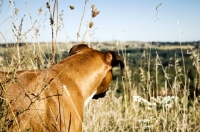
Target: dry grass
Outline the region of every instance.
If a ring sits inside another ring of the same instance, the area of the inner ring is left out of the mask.
[[[126,81],[124,85],[121,85],[122,81],[114,81],[110,88],[109,92],[107,93],[106,97],[98,100],[92,100],[86,108],[84,112],[83,131],[88,132],[100,131],[104,132],[111,131],[116,132],[145,131],[192,131],[200,131],[200,112],[199,110],[200,106],[198,102],[194,102],[192,105],[188,106],[188,96],[184,95],[174,102],[172,101],[174,103],[172,108],[169,109],[166,105],[162,105],[162,101],[156,101],[152,98],[149,102],[146,100],[134,100],[132,97],[133,95],[137,95],[142,91],[136,91],[137,88],[133,82],[129,79],[127,79],[132,77],[131,70],[127,67],[125,72],[126,74]],[[25,45],[24,47],[20,47],[20,56],[26,55],[26,58],[22,59],[21,63],[20,65],[22,69],[28,69],[28,66],[38,66],[36,64],[32,65],[31,61],[34,56],[30,54],[30,52]],[[50,45],[44,44],[40,44],[43,53],[51,53]],[[69,50],[71,44],[66,45],[62,43],[59,48],[57,46],[57,52],[62,52],[58,50],[58,49],[65,50]],[[120,87],[125,90],[129,88],[129,95],[127,92],[118,94],[116,90]],[[14,69],[16,65],[15,66],[13,62],[12,69],[5,66],[3,67],[4,71],[8,71]],[[8,51],[13,52],[15,49],[15,47],[9,49],[5,49],[2,52],[6,53]],[[179,87],[179,82],[176,80],[174,80],[174,86]],[[132,99],[129,101],[125,101],[128,96]],[[118,49],[123,46],[118,45]],[[153,106],[156,102],[157,106]],[[12,56],[9,58],[14,59]],[[4,54],[8,56],[10,54]],[[113,70],[117,72],[117,69]],[[116,74],[116,72],[113,73]]]
[[[192,130],[199,131],[200,129],[200,114],[199,109],[200,107],[197,101],[189,107],[187,102],[189,101],[187,95],[185,95],[177,100],[174,104],[172,108],[168,109],[165,105],[161,105],[162,101],[157,101],[157,107],[150,105],[156,102],[153,100],[149,101],[141,100],[137,101],[132,98],[133,95],[137,95],[142,91],[136,91],[137,88],[134,83],[127,79],[131,77],[131,70],[127,67],[125,72],[126,74],[126,80],[125,85],[120,85],[121,81],[114,81],[110,88],[109,92],[107,93],[106,97],[98,100],[92,100],[86,108],[85,107],[83,130],[86,132],[100,131],[104,132],[111,131],[115,132],[116,131],[123,132],[138,131],[194,131]],[[20,65],[22,69],[28,69],[28,66],[33,66],[31,62],[33,59],[34,55],[31,55],[32,45],[28,45],[19,48],[20,52],[20,56],[26,55],[26,58],[22,59],[21,63]],[[51,53],[51,43],[40,43],[40,46],[44,54]],[[59,48],[57,46],[58,54],[60,51],[58,49],[64,50],[68,51],[72,44],[59,44]],[[0,52],[7,53],[14,53],[15,47],[5,48]],[[122,89],[129,89],[130,94],[124,93],[118,94],[117,91],[118,87],[122,87]],[[14,69],[16,65],[15,66],[13,62],[12,68],[7,66],[2,67],[4,71],[8,71]],[[124,100],[130,95],[132,99],[128,102]],[[179,82],[175,80],[175,86],[179,87]],[[118,44],[118,49],[122,48],[125,49],[122,45]],[[14,59],[11,55],[10,58],[15,63]],[[113,74],[116,74],[117,69],[115,69]],[[110,45],[101,46],[104,48]],[[5,54],[8,58],[10,54]],[[195,56],[196,52],[192,55]],[[117,45],[115,42],[114,45]],[[33,64],[36,66],[36,63]]]
[[[91,42],[87,42],[91,45],[96,48],[100,45],[102,49],[122,51],[122,56],[126,64],[125,77],[126,75],[125,82],[115,80],[111,86],[110,89],[105,98],[97,100],[92,100],[85,109],[84,116],[83,131],[86,132],[130,132],[134,131],[138,132],[145,131],[165,132],[172,131],[183,132],[188,131],[200,131],[200,104],[196,100],[189,105],[190,101],[187,94],[188,86],[187,82],[184,82],[183,96],[179,97],[176,91],[180,86],[180,82],[177,78],[183,75],[187,78],[184,73],[179,73],[179,67],[175,65],[174,68],[177,73],[173,82],[173,88],[175,89],[175,93],[172,97],[178,97],[178,100],[174,100],[171,96],[166,104],[165,97],[161,97],[162,100],[152,98],[148,101],[139,97],[135,100],[134,95],[147,95],[148,93],[144,92],[147,88],[152,89],[150,82],[150,78],[151,76],[148,70],[145,70],[142,66],[137,69],[140,71],[140,78],[141,80],[139,85],[134,84],[132,80],[134,77],[127,60],[126,50],[133,48],[145,48],[149,51],[150,44],[145,42],[125,42],[121,43],[117,41],[114,42],[104,42],[98,45]],[[50,55],[57,53],[59,56],[56,61],[61,60],[64,52],[69,51],[69,48],[75,43],[69,42],[55,45],[59,24],[54,28],[52,23],[51,26],[52,32],[56,32],[52,38],[52,42],[46,43],[39,42],[25,45],[26,46],[19,47],[20,38],[24,37],[21,29],[23,26],[23,19],[21,19],[21,24],[17,26],[13,22],[13,27],[19,27],[19,28],[12,32],[17,38],[15,47],[0,48],[0,52],[2,55],[0,59],[0,71],[13,71],[21,69],[41,69],[48,65],[52,59],[46,55],[52,56]],[[95,25],[90,19],[85,31],[81,37],[80,33],[82,26],[82,22],[85,12],[85,7],[77,33],[77,42],[80,36],[84,42],[85,41],[85,37],[89,30]],[[155,48],[163,50],[168,49],[187,49],[190,47],[184,45],[176,46],[157,46],[151,45],[151,48]],[[191,57],[194,61],[197,71],[199,71],[199,53],[191,52]],[[168,75],[164,67],[161,62],[157,62],[155,68],[162,67],[165,74],[166,84],[167,82]],[[35,23],[31,22],[31,29],[25,32],[24,36],[33,31],[37,31]],[[99,11],[92,5],[92,18],[98,15]],[[153,64],[147,58],[143,63],[147,63],[149,66]],[[49,11],[52,21],[54,15],[55,9],[53,11]],[[5,122],[0,121],[0,131],[3,130],[3,126]],[[2,103],[3,97],[0,96],[1,109],[5,106]],[[120,87],[124,90],[120,94],[116,91]],[[4,43],[8,43],[1,32],[1,37],[4,38]],[[15,13],[17,14],[19,9],[13,8]],[[76,8],[70,4],[70,9],[74,9]],[[198,85],[199,83],[199,77],[196,78]],[[164,90],[168,88],[168,86],[163,86]],[[170,108],[168,103],[172,103],[172,106]],[[34,35],[35,39],[37,40],[37,34]],[[87,0],[85,0],[85,6],[86,8]],[[0,118],[4,118],[3,117],[1,112]],[[140,86],[141,90],[138,90],[138,86]],[[6,21],[11,18],[5,18]],[[159,60],[159,54],[156,59]],[[160,73],[155,71],[156,75]],[[31,12],[29,12],[30,17],[31,19]],[[55,51],[51,51],[53,47]],[[148,56],[152,52],[148,52]],[[156,81],[157,83],[157,79],[153,78]],[[59,23],[57,19],[56,23]],[[39,10],[41,13],[42,9]],[[198,77],[200,73],[198,72]],[[144,91],[141,89],[144,88]]]
[[[91,101],[87,107],[85,108],[84,121],[83,127],[85,132],[92,132],[96,131],[107,132],[132,132],[153,131],[158,132],[162,131],[166,132],[173,131],[183,132],[188,131],[200,131],[200,118],[199,105],[191,107],[185,111],[183,107],[185,103],[183,99],[177,100],[180,101],[174,104],[172,108],[168,109],[162,105],[155,107],[157,108],[151,107],[150,103],[145,103],[142,101],[131,101],[128,107],[124,110],[124,105],[123,96],[118,98],[114,95],[115,91],[110,91],[108,95],[104,99],[96,100]]]

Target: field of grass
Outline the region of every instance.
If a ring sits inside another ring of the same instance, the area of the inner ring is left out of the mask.
[[[113,75],[115,76],[108,93],[105,98],[97,100],[92,100],[85,109],[84,115],[83,128],[85,132],[102,131],[117,131],[121,132],[140,131],[200,131],[200,112],[199,110],[200,106],[196,96],[191,98],[188,92],[191,93],[196,91],[191,91],[189,82],[184,82],[184,79],[179,79],[186,77],[188,80],[188,76],[184,74],[183,68],[183,64],[179,63],[183,60],[180,55],[175,58],[175,53],[179,51],[183,48],[185,62],[189,63],[188,69],[193,64],[188,62],[196,59],[191,57],[199,54],[198,53],[187,55],[186,53],[189,48],[178,46],[175,49],[162,47],[158,47],[157,50],[153,50],[149,53],[149,48],[139,47],[131,47],[129,42],[128,46],[124,43],[113,44],[101,43],[99,47],[91,43],[90,45],[95,48],[101,50],[113,50],[120,53],[121,56],[126,64],[125,76],[125,80],[122,81],[119,70],[119,68],[114,68]],[[33,45],[29,44],[19,47],[20,55],[22,58],[19,65],[17,65],[15,53],[16,47],[5,48],[5,47],[0,49],[2,58],[1,63],[1,71],[11,71],[16,68],[18,69],[41,69],[45,66],[47,66],[51,56],[51,45],[41,43],[40,45],[42,56],[42,60],[33,54]],[[74,43],[69,44],[58,44],[56,59],[58,61],[66,57],[70,48]],[[143,58],[145,50],[147,54],[151,54],[151,61],[149,63],[147,58]],[[195,72],[193,81],[197,80],[195,86],[197,86],[199,78],[198,76],[199,72]],[[155,59],[160,59],[168,64],[163,65],[161,62],[157,62],[157,67],[155,67]],[[150,79],[148,82],[148,62],[150,65]],[[193,66],[192,70],[196,71],[198,67]],[[163,91],[169,91],[169,94],[162,94]],[[39,63],[40,59],[46,64]],[[173,66],[169,67],[169,61]],[[33,61],[37,57],[38,61]],[[155,54],[156,51],[161,54]],[[13,56],[9,54],[13,52]],[[9,61],[5,59],[9,57]],[[148,88],[151,92],[147,92]],[[60,47],[63,51],[59,50]],[[183,70],[178,71],[179,69]],[[6,64],[10,63],[10,65]],[[194,84],[190,86],[194,86]]]
[[[20,37],[22,36],[19,24],[19,30],[16,30],[17,34],[15,34],[17,41],[12,43],[7,44],[7,40],[1,32],[0,39],[4,41],[0,45],[0,71],[11,72],[24,69],[42,69],[47,67],[54,63],[58,62],[64,58],[67,57],[69,49],[75,44],[80,43],[87,43],[89,46],[99,50],[105,51],[112,50],[120,54],[126,66],[124,80],[120,75],[119,68],[114,68],[113,73],[113,81],[105,98],[91,101],[85,108],[84,112],[83,131],[88,132],[144,132],[148,131],[159,132],[165,132],[174,131],[179,132],[200,131],[200,68],[199,59],[200,55],[199,46],[199,42],[176,42],[172,43],[168,42],[139,42],[131,41],[123,42],[119,41],[105,42],[88,42],[83,39],[92,26],[92,19],[88,22],[89,28],[82,34],[82,42],[77,34],[77,42],[55,42],[56,37],[52,35],[52,42],[39,42],[35,43],[28,40],[21,43]],[[4,99],[1,85],[0,94],[0,119],[4,119]],[[99,13],[98,10],[92,10],[92,18],[96,17]],[[0,121],[0,131],[5,130],[4,125],[7,123]],[[55,34],[58,28],[52,25],[52,30]],[[78,34],[79,34],[82,22],[81,18]]]

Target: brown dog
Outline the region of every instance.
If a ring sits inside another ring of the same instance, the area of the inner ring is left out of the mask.
[[[62,131],[81,132],[82,130],[83,113],[84,105],[92,98],[97,99],[104,96],[112,79],[112,68],[120,64],[122,71],[124,67],[124,63],[116,53],[112,51],[104,52],[98,51],[91,48],[84,44],[79,44],[72,47],[67,58],[56,64],[51,66],[47,69],[41,70],[27,70],[19,71],[14,74],[2,72],[0,74],[1,79],[0,83],[1,93],[4,96],[0,98],[6,101],[6,103],[1,103],[1,110],[3,105],[7,112],[2,114],[4,115],[1,121],[5,122],[5,128],[9,131]]]

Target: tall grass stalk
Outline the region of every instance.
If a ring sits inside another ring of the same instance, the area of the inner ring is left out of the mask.
[[[46,3],[47,8],[49,9],[50,17],[50,22],[51,28],[52,32],[51,30],[52,36],[52,54],[51,63],[54,64],[55,62],[56,48],[56,44],[54,36],[54,23],[55,25],[54,16],[56,14],[54,14],[56,11],[57,20],[56,18],[58,24],[58,0],[55,0],[53,10],[51,13],[51,4],[50,0],[48,0],[50,1]],[[56,23],[56,36],[57,34],[57,26],[58,26]]]
[[[84,39],[87,33],[89,28],[89,23],[88,26],[87,25],[86,30],[84,34],[82,39],[82,43],[84,43]],[[90,24],[92,21],[92,17],[89,22]]]
[[[183,68],[184,82],[184,89],[183,91],[184,95],[182,101],[186,103],[183,103],[184,114],[183,118],[182,122],[183,120],[182,124],[185,124],[186,124],[188,119],[186,111],[187,113],[188,109],[187,111],[188,107],[188,97],[187,92],[188,94],[189,89],[187,89],[187,78],[185,65],[185,61],[183,53],[182,47],[180,48],[181,52],[181,55],[183,63]],[[179,43],[181,47],[182,45],[181,37],[183,33],[182,32],[180,27],[179,26],[179,21],[177,22],[179,37]],[[187,129],[186,126],[187,125],[184,125],[183,129],[181,130],[185,131]]]
[[[124,72],[124,76],[122,76],[121,81],[122,81],[122,85],[124,93],[123,98],[124,99],[123,103],[124,113],[126,113],[126,111],[129,105],[130,98],[129,94],[130,96],[129,90],[130,92],[129,88],[132,86],[127,86],[126,83],[127,82],[129,78],[128,78],[127,59],[126,54],[127,56],[126,51],[127,50],[123,49],[123,42],[117,41],[116,44],[118,48],[118,54],[120,54],[119,50],[120,51],[122,52],[122,57],[124,60],[125,68]]]
[[[24,0],[26,7],[28,11],[30,20],[32,27],[32,28],[34,31],[35,32],[35,28],[33,23],[31,14],[28,4],[26,0]],[[35,54],[35,45],[33,43],[33,54]],[[34,34],[35,34],[36,33],[34,33]],[[37,37],[36,36],[36,38],[37,38]]]
[[[81,30],[82,23],[84,16],[86,7],[88,0],[85,0],[84,5],[84,7],[82,15],[80,22],[79,29],[78,27],[77,38],[76,43],[78,43],[78,39],[80,36],[80,28]]]
[[[151,65],[150,66],[151,62],[151,56],[152,48],[152,44],[154,33],[154,26],[159,18],[158,19],[159,9],[162,4],[163,3],[161,3],[157,5],[156,8],[156,12],[153,18],[154,22],[152,33],[151,36],[152,34],[151,38],[151,42],[147,51],[149,52],[147,52],[148,60],[148,64],[147,73],[147,77],[146,82],[147,80],[146,84],[147,84],[146,88],[148,93],[147,94],[148,100],[150,100],[150,99],[152,95],[151,96],[151,91],[153,91],[151,87],[150,88],[151,83],[150,85],[151,81],[151,77],[150,73]],[[157,84],[156,86],[156,90],[155,91],[159,90],[157,88]],[[158,83],[156,78],[156,84]],[[156,71],[156,75],[157,77],[157,73]],[[157,69],[157,66],[156,67]]]

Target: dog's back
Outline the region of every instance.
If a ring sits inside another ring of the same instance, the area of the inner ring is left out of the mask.
[[[106,92],[112,79],[112,68],[117,64],[121,63],[121,67],[124,67],[123,63],[117,54],[115,54],[112,52],[105,53],[100,51],[94,50],[81,44],[81,48],[75,47],[71,49],[68,57],[57,64],[51,66],[47,69],[43,70],[27,70],[19,71],[15,73],[9,73],[1,72],[0,75],[1,81],[0,81],[3,92],[4,97],[7,103],[7,112],[9,112],[5,114],[4,122],[7,124],[7,128],[11,131],[16,131],[21,130],[25,131],[29,130],[34,131],[82,131],[83,110],[85,101],[92,95],[96,96],[96,98],[100,97],[99,95]]]

